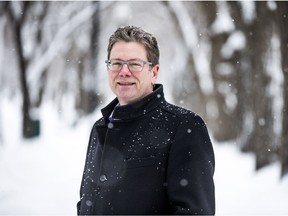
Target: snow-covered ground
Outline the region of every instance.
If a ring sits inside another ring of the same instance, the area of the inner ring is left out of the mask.
[[[89,134],[93,123],[99,116],[99,111],[74,123],[73,113],[68,111],[57,111],[48,103],[42,105],[39,115],[41,121],[41,137],[30,140],[22,140],[20,134],[20,105],[18,100],[0,99],[0,215],[76,215],[76,203],[79,198],[79,189]],[[287,201],[288,197],[288,176],[280,180],[280,169],[279,164],[273,164],[255,173],[253,169],[254,163],[253,155],[240,153],[235,146],[223,143],[214,143],[216,162],[215,182],[216,188],[217,215],[288,215]]]

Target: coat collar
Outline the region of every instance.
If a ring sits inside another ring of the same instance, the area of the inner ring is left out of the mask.
[[[108,119],[113,110],[113,120],[111,121],[128,121],[139,117],[149,112],[154,109],[161,103],[165,100],[164,95],[163,89],[163,85],[161,84],[156,84],[152,93],[140,100],[130,104],[122,106],[116,106],[119,102],[117,98],[116,98],[105,107],[106,108],[101,109],[102,114],[104,118],[105,123],[109,123]]]

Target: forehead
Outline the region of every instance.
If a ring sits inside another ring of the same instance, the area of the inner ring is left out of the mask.
[[[120,59],[125,60],[134,59],[138,59],[147,60],[147,54],[145,46],[143,44],[136,42],[131,42],[119,41],[114,44],[111,50],[110,57],[110,59]]]

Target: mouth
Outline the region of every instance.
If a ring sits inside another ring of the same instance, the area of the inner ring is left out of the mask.
[[[135,84],[134,82],[117,82],[118,85],[123,86],[131,86]]]

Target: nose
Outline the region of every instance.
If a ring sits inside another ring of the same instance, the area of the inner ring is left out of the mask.
[[[127,76],[131,76],[131,73],[128,67],[128,64],[126,63],[124,63],[119,73],[120,76],[126,77]]]

